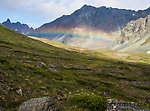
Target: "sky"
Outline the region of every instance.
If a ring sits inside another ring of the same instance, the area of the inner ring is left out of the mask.
[[[143,10],[148,8],[149,6],[150,8],[150,0],[0,0],[0,23],[4,22],[8,17],[12,22],[16,22],[18,21],[22,23],[28,24],[31,27],[36,28],[44,24],[44,23],[48,23],[63,15],[67,15],[72,13],[76,10],[80,8],[85,4],[90,5],[97,7],[99,7],[103,6],[117,8],[124,9],[139,10]]]

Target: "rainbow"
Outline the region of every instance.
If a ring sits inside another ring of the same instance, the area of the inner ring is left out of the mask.
[[[95,40],[99,40],[107,42],[114,42],[115,40],[113,38],[112,34],[109,34],[103,31],[88,30],[84,28],[78,28],[68,29],[70,30],[63,28],[48,28],[46,29],[45,29],[41,31],[37,31],[37,32],[29,35],[33,36],[31,35],[38,37],[42,37],[50,39],[51,38],[56,37],[60,37],[64,36],[72,38],[70,37],[80,37],[87,38]]]

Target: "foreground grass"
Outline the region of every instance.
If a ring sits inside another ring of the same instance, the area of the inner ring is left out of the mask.
[[[78,51],[68,50],[52,46],[36,40],[29,38],[9,29],[5,27],[0,24],[0,90],[0,107],[7,111],[15,111],[22,102],[27,100],[31,98],[39,97],[50,96],[59,100],[57,104],[60,104],[68,109],[72,107],[66,103],[68,95],[77,94],[93,94],[99,96],[104,96],[117,99],[144,104],[142,107],[149,108],[150,101],[149,97],[150,93],[149,89],[150,83],[150,79],[149,64],[135,63],[129,63],[124,61],[120,61],[115,59],[110,59],[98,52],[99,56],[89,53],[83,53]],[[22,93],[17,92],[18,88],[22,90]],[[75,108],[76,110],[79,108]]]

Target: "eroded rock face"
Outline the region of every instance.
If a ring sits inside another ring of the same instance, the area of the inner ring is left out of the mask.
[[[17,111],[51,111],[53,109],[53,105],[54,103],[52,98],[50,97],[41,97],[43,98],[39,98],[31,99],[27,101],[20,105],[20,106]]]
[[[150,21],[150,15],[146,16],[148,17],[137,19],[139,20],[129,22],[121,31],[121,33],[120,37],[117,42],[117,44],[113,49],[121,51],[133,51],[148,52],[150,49]]]
[[[150,33],[150,15],[149,15],[145,18],[141,18],[135,21],[132,21],[128,23],[126,27],[123,28],[121,32],[121,36],[122,38],[120,42],[125,43],[123,42],[127,42],[133,39],[135,39],[139,40],[146,36]]]

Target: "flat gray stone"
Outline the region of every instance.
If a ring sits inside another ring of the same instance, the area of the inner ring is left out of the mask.
[[[17,111],[51,111],[52,109],[52,107],[54,103],[52,97],[43,97],[39,98],[31,99],[27,101],[20,105]]]
[[[128,103],[121,100],[113,100],[109,99],[107,103],[107,107],[106,111],[122,111],[126,110],[131,111],[147,111],[149,110],[141,109],[134,103]]]

